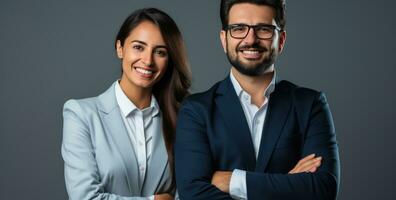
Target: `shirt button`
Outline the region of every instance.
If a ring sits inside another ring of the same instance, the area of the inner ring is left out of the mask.
[[[256,124],[259,124],[260,122],[260,120],[258,120],[257,119]]]
[[[142,165],[140,168],[141,171],[144,171],[145,169],[144,165],[143,167]]]
[[[143,146],[143,142],[141,141],[139,141],[139,145],[142,146]]]

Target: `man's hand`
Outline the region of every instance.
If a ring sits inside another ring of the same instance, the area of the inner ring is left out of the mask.
[[[291,174],[307,172],[311,172],[311,173],[315,172],[320,165],[321,165],[321,161],[322,157],[316,157],[315,159],[315,154],[311,154],[307,156],[299,161],[295,167],[288,173]]]
[[[158,194],[154,196],[154,200],[174,200],[174,197],[171,195],[167,193],[163,193],[165,194]]]
[[[229,193],[230,182],[232,174],[232,172],[230,171],[216,171],[213,176],[212,179],[211,183],[217,187],[217,188],[223,192],[228,193]]]

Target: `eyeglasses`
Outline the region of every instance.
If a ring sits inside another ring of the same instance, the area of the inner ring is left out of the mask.
[[[242,24],[232,24],[227,26],[226,31],[227,29],[230,33],[231,37],[235,38],[236,39],[244,39],[248,34],[251,28],[255,29],[254,30],[255,36],[260,39],[270,39],[273,37],[275,29],[276,30],[281,31],[283,30],[278,27],[273,25],[267,24],[252,25]]]

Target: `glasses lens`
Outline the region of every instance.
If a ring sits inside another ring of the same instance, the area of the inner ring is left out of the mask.
[[[249,28],[247,27],[249,26],[243,25],[237,25],[230,28],[230,30],[231,36],[237,38],[243,38],[245,37],[247,33]]]
[[[274,30],[274,28],[273,27],[265,26],[257,26],[256,25],[255,30],[257,37],[261,38],[262,39],[268,39],[272,37]]]

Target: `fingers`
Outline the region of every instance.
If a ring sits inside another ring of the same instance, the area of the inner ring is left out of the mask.
[[[164,194],[158,194],[154,196],[154,200],[173,200],[174,198],[173,196],[167,193],[162,193]]]
[[[315,154],[311,154],[307,156],[300,160],[297,164],[298,165],[314,158],[315,158]]]
[[[314,167],[305,172],[309,172],[312,173],[316,172],[317,168],[318,167]]]
[[[289,173],[299,173],[301,172],[300,168],[301,170],[301,165],[310,160],[314,159],[315,155],[316,154],[311,154],[307,156],[300,160],[296,165]]]
[[[315,170],[313,169],[316,168],[320,166],[321,164],[322,157],[319,157],[315,158],[308,160],[304,162],[300,165],[299,170],[300,174],[302,172],[307,172],[311,170]]]
[[[289,172],[290,174],[308,172],[316,172],[317,169],[321,164],[322,157],[316,157],[315,159],[315,154],[310,154],[299,161],[295,167]]]

